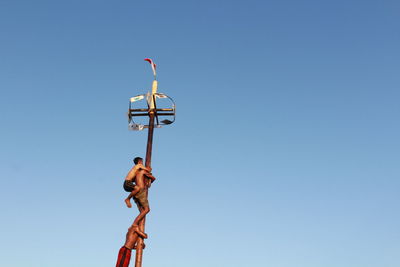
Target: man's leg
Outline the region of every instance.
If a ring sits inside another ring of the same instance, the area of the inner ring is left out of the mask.
[[[148,236],[140,229],[139,224],[143,219],[150,211],[149,204],[147,196],[147,190],[141,190],[135,197],[135,202],[137,203],[138,211],[139,209],[139,214],[135,219],[132,225],[132,228],[141,238],[146,239]]]
[[[140,212],[138,216],[135,219],[132,225],[132,229],[141,237],[145,239],[148,238],[147,234],[143,233],[145,232],[140,231],[139,226],[140,221],[150,212],[150,210],[149,206],[145,206],[147,207],[139,207]]]
[[[139,223],[150,211],[150,210],[149,206],[145,206],[147,207],[142,207],[140,208],[140,212],[138,216],[135,219],[133,223],[133,225],[139,225]]]
[[[131,208],[132,206],[131,201],[130,203],[130,199],[136,195],[140,190],[141,189],[137,186],[134,187],[134,188],[125,200],[125,202],[128,208]]]

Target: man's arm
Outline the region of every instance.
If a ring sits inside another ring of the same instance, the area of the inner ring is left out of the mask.
[[[151,187],[151,185],[156,179],[152,174],[148,172],[144,172],[144,178],[146,178],[145,181],[146,186],[149,188]]]
[[[152,169],[151,167],[146,167],[142,164],[138,164],[135,166],[138,166],[138,169],[142,169],[150,173]]]
[[[151,184],[152,183],[157,179],[149,172],[148,172],[145,174],[147,178],[151,180]]]

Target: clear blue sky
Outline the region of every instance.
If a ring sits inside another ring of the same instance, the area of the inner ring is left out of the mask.
[[[1,0],[0,5],[0,178],[1,239],[0,246],[0,265],[11,267],[113,267],[127,229],[137,212],[124,207],[122,182],[132,163],[132,157],[145,154],[146,132],[128,132],[126,116],[129,97],[146,92],[150,87],[152,79],[150,65],[142,60],[147,57],[153,58],[158,66],[159,90],[175,98],[178,109],[177,122],[169,127],[156,130],[153,157],[153,173],[158,179],[150,191],[151,212],[147,222],[148,241],[144,256],[144,267],[400,267],[400,194],[400,129],[399,122],[400,74],[400,2],[395,0],[333,1],[276,0],[272,1],[193,1],[107,1],[93,0],[43,1]]]

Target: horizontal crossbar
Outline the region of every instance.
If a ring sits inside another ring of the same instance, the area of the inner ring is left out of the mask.
[[[147,112],[150,110],[146,109],[129,109],[130,112]],[[170,108],[162,108],[160,109],[156,109],[157,113],[159,111],[174,111],[174,109]]]
[[[150,114],[146,113],[130,113],[131,116],[147,116]],[[156,113],[157,116],[173,116],[176,114],[172,113]]]

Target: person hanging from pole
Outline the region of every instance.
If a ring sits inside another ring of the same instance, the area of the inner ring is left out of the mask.
[[[137,157],[133,160],[135,164],[135,165],[128,173],[125,179],[123,187],[126,192],[130,192],[129,196],[125,199],[125,202],[128,208],[131,208],[132,206],[130,199],[136,195],[142,189],[138,185],[134,183],[135,181],[135,177],[138,171],[140,170],[144,170],[148,172],[148,176],[152,177],[155,179],[150,173],[151,173],[151,168],[148,168],[143,165],[143,160],[141,157]]]
[[[140,223],[150,211],[148,199],[146,190],[149,185],[150,187],[149,179],[152,183],[156,178],[148,171],[151,171],[151,168],[147,168],[143,166],[143,159],[137,156],[134,160],[135,165],[129,173],[128,172],[127,179],[124,183],[124,189],[132,194],[128,195],[129,200],[132,196],[136,203],[139,210],[139,215],[135,219],[132,225],[127,231],[125,244],[120,249],[118,255],[116,267],[128,267],[130,262],[131,254],[132,249],[136,249],[136,244],[138,241],[139,237],[144,238],[149,237],[138,228]]]
[[[149,178],[151,183],[155,181],[156,178],[150,173],[151,169],[143,166],[143,159],[137,156],[134,160],[135,166],[131,170],[126,177],[124,184],[124,190],[131,193],[129,195],[125,200],[128,207],[131,207],[130,199],[133,198],[137,205],[139,210],[139,214],[134,221],[130,229],[137,233],[141,238],[147,238],[147,235],[141,231],[140,232],[139,225],[140,221],[150,212],[149,204],[146,193],[147,185],[151,184],[147,182]]]
[[[134,199],[137,205],[139,210],[139,214],[135,219],[131,227],[140,237],[146,239],[148,236],[138,228],[140,223],[150,211],[149,203],[147,193],[147,182],[149,178],[153,183],[155,179],[156,178],[144,170],[139,170],[136,176],[135,180],[138,187],[140,188],[138,193],[134,196]]]

